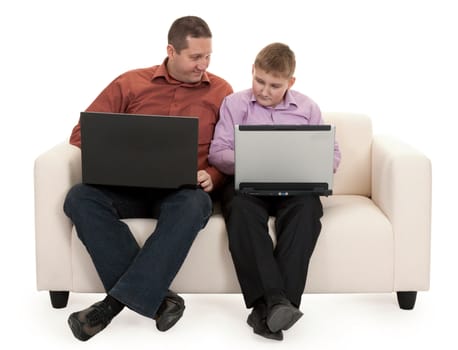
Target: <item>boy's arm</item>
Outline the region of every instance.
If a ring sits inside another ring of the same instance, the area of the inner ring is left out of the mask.
[[[229,108],[228,109],[226,98],[222,104],[220,110],[220,118],[215,128],[214,137],[211,144],[209,154],[209,163],[217,168],[226,175],[234,175],[234,125],[235,123]]]

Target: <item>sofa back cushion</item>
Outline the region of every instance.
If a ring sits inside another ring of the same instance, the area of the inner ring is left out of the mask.
[[[328,112],[323,114],[324,122],[336,126],[336,139],[339,145],[341,153],[341,162],[334,177],[334,194],[347,194],[369,196],[371,195],[371,156],[372,134],[372,125],[369,117],[361,114],[341,113],[334,113]]]

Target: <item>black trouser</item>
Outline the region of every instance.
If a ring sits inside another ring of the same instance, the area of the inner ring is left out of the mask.
[[[255,301],[264,296],[283,294],[294,305],[299,307],[305,286],[309,261],[317,241],[321,228],[320,218],[323,214],[322,206],[319,196],[315,195],[284,197],[273,197],[253,196],[236,193],[232,184],[227,186],[223,194],[222,207],[228,233],[229,247],[247,308],[252,307]],[[277,242],[275,247],[268,233],[268,222],[269,216],[276,216],[275,229]]]

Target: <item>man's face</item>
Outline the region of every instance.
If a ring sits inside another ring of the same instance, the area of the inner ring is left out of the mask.
[[[200,81],[210,62],[210,58],[212,51],[212,43],[211,38],[195,38],[187,37],[188,47],[179,53],[175,49],[172,45],[167,45],[168,61],[167,67],[170,75],[176,80],[187,83],[195,83]]]
[[[252,83],[252,87],[253,93],[258,103],[263,106],[268,107],[274,107],[280,103],[281,103],[286,92],[293,84],[295,79],[293,78],[285,78],[281,76],[275,74],[269,73],[261,69],[257,69],[253,67],[252,75],[253,75]]]

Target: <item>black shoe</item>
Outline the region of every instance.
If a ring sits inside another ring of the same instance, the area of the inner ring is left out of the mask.
[[[272,332],[276,332],[280,330],[287,330],[297,322],[303,315],[301,311],[290,303],[290,301],[285,298],[280,298],[282,299],[278,300],[273,304],[268,303],[268,307],[266,320],[267,326]]]
[[[71,314],[68,319],[68,323],[75,337],[82,341],[86,341],[106,327],[111,321],[114,316],[110,306],[102,301],[92,305],[88,308]]]
[[[159,308],[154,318],[156,321],[156,326],[159,331],[166,331],[175,325],[182,316],[184,312],[185,307],[184,300],[177,294],[169,290],[166,295]]]
[[[257,304],[253,309],[253,310],[248,317],[247,321],[248,325],[253,328],[254,333],[266,338],[280,341],[283,340],[283,334],[281,330],[276,332],[272,332],[267,326],[266,321],[266,304]]]

